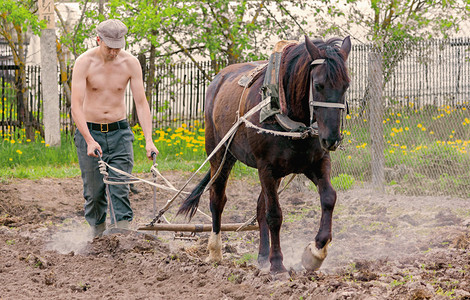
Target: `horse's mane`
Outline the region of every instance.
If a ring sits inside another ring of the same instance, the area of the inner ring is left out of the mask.
[[[280,69],[280,73],[283,78],[282,84],[286,87],[286,97],[291,100],[302,95],[308,95],[308,91],[309,85],[308,81],[312,59],[307,50],[305,43],[301,43],[294,46],[290,47],[284,52]],[[312,41],[318,49],[320,53],[320,58],[325,59],[325,63],[321,66],[324,70],[326,78],[335,88],[342,83],[350,81],[345,62],[346,54],[340,50],[340,43],[342,40],[338,38],[331,38],[325,41],[318,39]],[[287,101],[288,110],[293,109],[291,101]],[[299,107],[299,109],[305,109]]]

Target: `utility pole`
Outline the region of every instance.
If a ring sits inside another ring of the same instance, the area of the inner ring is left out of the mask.
[[[39,10],[39,19],[47,21],[47,27],[43,29],[40,37],[41,63],[41,78],[42,90],[44,125],[45,139],[45,143],[51,146],[60,146],[61,137],[60,132],[59,98],[58,87],[57,58],[54,7],[54,0],[38,0]]]

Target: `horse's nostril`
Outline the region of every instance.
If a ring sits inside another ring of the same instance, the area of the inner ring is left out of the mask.
[[[337,147],[338,146],[340,141],[335,139],[321,139],[321,145],[325,150],[330,151],[335,151]]]

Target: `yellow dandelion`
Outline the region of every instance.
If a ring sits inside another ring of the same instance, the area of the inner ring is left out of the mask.
[[[45,144],[45,147],[50,147],[50,145],[49,144]]]
[[[9,161],[13,161],[13,159],[11,158],[9,158]]]
[[[407,149],[407,146],[405,145],[403,145],[399,148],[403,149]]]
[[[350,115],[346,115],[346,119],[348,120],[352,118],[351,117]]]
[[[417,124],[417,125],[418,128],[422,128],[424,126],[421,124]]]
[[[409,131],[409,127],[405,127],[405,131]]]
[[[199,149],[195,148],[194,147],[193,152],[197,152],[198,150]]]
[[[351,155],[348,155],[347,157],[348,159],[352,159]]]
[[[15,143],[15,140],[10,140],[10,143],[13,144]]]
[[[398,124],[399,122],[400,124],[400,120],[399,120],[394,121]]]
[[[390,134],[391,137],[394,137],[395,135],[394,131],[393,133],[392,131]]]
[[[389,149],[389,153],[393,154],[394,152],[395,154],[395,150],[391,149],[390,151]]]
[[[29,139],[27,139],[26,142],[31,142],[31,140]]]

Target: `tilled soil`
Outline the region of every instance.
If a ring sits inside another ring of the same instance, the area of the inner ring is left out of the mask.
[[[380,195],[361,187],[346,191],[339,191],[333,222],[333,237],[328,256],[319,271],[307,272],[299,265],[303,249],[315,236],[321,214],[318,194],[305,178],[297,178],[280,196],[284,218],[281,236],[285,265],[290,270],[288,274],[273,275],[267,270],[258,268],[256,260],[259,239],[257,232],[223,232],[224,260],[219,264],[205,263],[208,233],[198,233],[195,240],[175,239],[175,234],[168,232],[127,232],[111,234],[93,239],[84,220],[81,178],[66,179],[16,180],[0,184],[0,299],[470,299],[470,200],[450,197],[413,197],[387,194]],[[258,184],[245,180],[230,179],[227,191],[228,199],[222,223],[243,223],[255,213],[256,202],[260,189]],[[140,192],[131,194],[131,200],[135,213],[134,230],[153,219],[153,191],[151,186],[137,185]],[[176,186],[182,186],[190,174],[166,171],[163,175]],[[186,223],[181,217],[173,218],[180,198],[165,215],[172,223]],[[173,194],[158,190],[157,195],[157,206],[162,207]],[[208,213],[208,196],[204,195],[200,205],[201,210]],[[208,223],[203,215],[197,214],[192,223]]]

